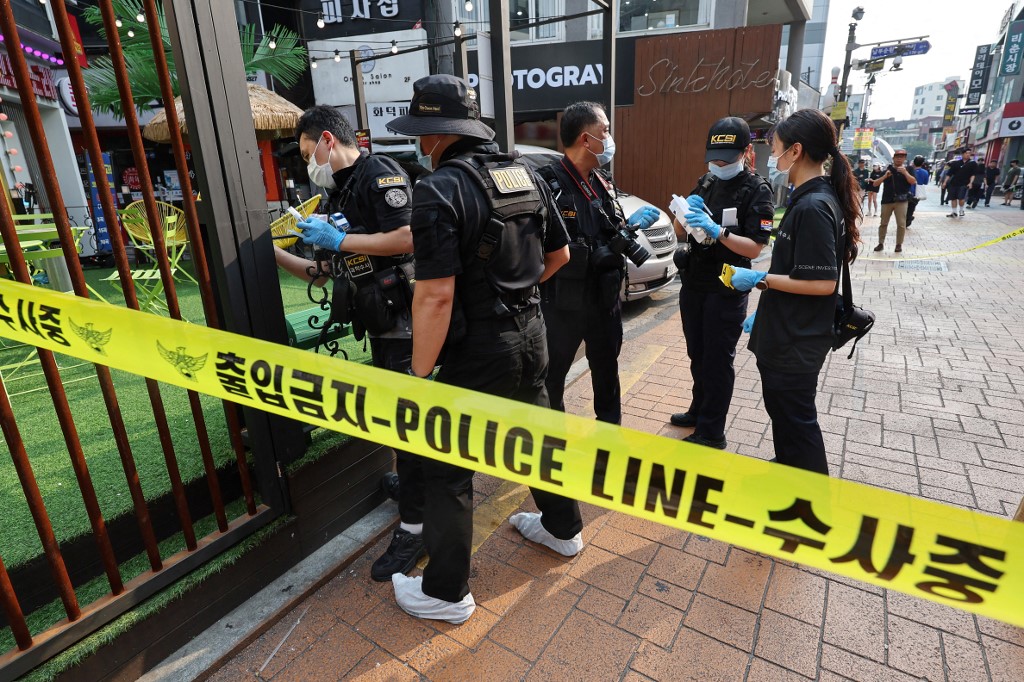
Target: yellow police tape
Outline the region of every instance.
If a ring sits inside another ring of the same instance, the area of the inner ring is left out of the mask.
[[[871,257],[871,251],[865,254],[867,260],[874,262],[890,262],[903,261],[928,260],[966,253],[984,248],[1018,236],[1024,235],[1024,226],[1015,230],[972,247],[933,255],[927,255],[904,258],[875,258]]]
[[[0,335],[405,450],[778,557],[1024,626],[1024,524],[683,442],[203,327],[0,279]]]

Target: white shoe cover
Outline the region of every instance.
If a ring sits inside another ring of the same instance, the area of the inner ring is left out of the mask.
[[[543,527],[540,513],[524,513],[513,514],[509,519],[509,523],[514,527],[527,539],[546,546],[558,553],[568,557],[577,555],[583,548],[582,538],[580,533],[570,539],[566,540],[558,539]]]
[[[473,614],[476,605],[472,594],[468,594],[459,602],[450,602],[425,595],[422,589],[422,576],[410,577],[400,573],[395,573],[392,577],[396,600],[399,606],[408,614],[418,618],[441,620],[457,625],[466,621]]]

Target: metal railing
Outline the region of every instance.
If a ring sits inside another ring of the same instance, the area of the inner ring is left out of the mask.
[[[116,557],[54,354],[42,348],[37,351],[109,588],[108,595],[85,606],[78,601],[6,389],[0,375],[0,424],[49,569],[50,577],[67,619],[41,632],[31,633],[9,572],[0,557],[0,605],[18,648],[0,656],[0,678],[15,677],[40,664],[261,527],[286,507],[280,498],[264,501],[272,506],[257,506],[237,406],[224,404],[224,412],[246,510],[238,519],[228,519],[204,412],[196,391],[188,391],[188,402],[217,530],[205,538],[197,538],[159,383],[146,378],[146,389],[170,485],[170,493],[186,549],[167,557],[162,557],[109,367],[96,364],[95,371],[150,571],[126,582]],[[170,131],[174,158],[182,188],[182,199],[192,258],[207,326],[221,326],[198,210],[195,204],[155,0],[142,1]],[[172,318],[182,319],[173,272],[164,243],[164,228],[159,214],[111,0],[99,1],[130,143],[139,179],[167,307]],[[90,296],[48,145],[24,52],[14,49],[9,51],[24,117],[76,296]],[[138,310],[140,306],[114,202],[104,173],[95,174],[103,215],[107,224],[116,268],[127,307]],[[104,167],[101,145],[91,111],[89,96],[78,61],[70,57],[65,63],[79,110],[86,150],[95,169]],[[9,204],[0,199],[0,228],[14,277],[22,283],[32,283]],[[50,0],[64,55],[75,55],[75,41],[64,0]],[[262,491],[278,486],[279,470],[263,449],[255,464]],[[0,0],[0,29],[9,45],[19,45],[18,30],[9,0]],[[175,48],[198,53],[199,44],[176,44]],[[179,62],[177,76],[184,81],[188,66]],[[186,41],[174,28],[171,40]],[[199,0],[195,4],[211,7],[213,0]],[[251,119],[233,121],[239,126],[251,125]],[[240,119],[238,109],[225,114]],[[224,254],[217,271],[224,272]],[[205,78],[200,72],[192,80]]]

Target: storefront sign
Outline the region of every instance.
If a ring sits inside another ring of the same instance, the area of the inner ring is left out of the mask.
[[[142,191],[141,183],[137,167],[133,166],[125,169],[122,173],[122,185],[126,186],[133,191]]]
[[[97,252],[108,253],[112,252],[108,229],[100,197],[91,157],[87,154],[88,162],[92,215],[96,238]],[[106,177],[112,201],[117,205],[117,201],[111,162],[111,157],[109,153],[103,153],[104,173]]]
[[[372,147],[370,130],[365,129],[354,130],[358,148],[362,150],[366,150],[366,152],[372,154]]]
[[[30,78],[33,91],[37,96],[52,100],[57,100],[58,96],[52,70],[46,66],[30,65]],[[14,90],[18,89],[12,65],[9,56],[5,53],[0,53],[0,86]]]
[[[511,51],[511,76],[514,108],[515,112],[561,110],[573,102],[585,100],[601,102],[606,99],[604,92],[604,67],[601,41],[581,41],[570,43],[552,43],[513,47]],[[469,53],[470,85],[478,87],[478,53],[474,51]]]
[[[408,114],[410,101],[406,101],[382,102],[372,102],[367,104],[366,109],[369,137],[375,139],[393,138],[397,135],[387,129],[386,124],[397,117]]]
[[[1000,71],[1000,75],[1004,76],[1009,75],[1015,75],[1021,73],[1021,62],[1024,50],[1024,21],[1014,21],[1010,25],[1007,31],[1002,64]]]
[[[966,146],[970,136],[971,128],[972,127],[968,126],[958,132],[953,144],[953,149],[959,149]]]
[[[1020,137],[1024,136],[1024,102],[1007,103],[1004,107],[999,133],[999,137]]]
[[[302,34],[312,40],[363,35],[390,32],[401,27],[412,27],[425,16],[423,0],[302,0],[299,7],[302,20]],[[325,25],[322,29],[317,25],[321,19]]]
[[[959,92],[959,85],[957,81],[951,81],[944,86],[947,92],[947,98],[944,110],[943,119],[943,123],[944,127],[951,127],[955,116],[957,99]]]
[[[975,107],[979,105],[989,74],[989,67],[991,63],[991,57],[990,53],[991,45],[987,44],[977,46],[969,83],[966,104],[969,107]]]
[[[743,90],[749,88],[759,88],[774,87],[776,83],[776,69],[760,63],[760,60],[729,62],[724,57],[714,62],[707,62],[702,56],[689,71],[682,70],[679,65],[669,59],[662,59],[654,63],[649,69],[644,80],[637,89],[637,95],[644,97],[656,94],[682,94],[706,92],[712,90]]]
[[[426,32],[422,28],[373,35],[371,39],[365,36],[342,39],[311,41],[307,46],[313,54],[339,51],[342,60],[336,62],[333,58],[320,58],[317,62],[317,68],[310,71],[317,103],[338,106],[355,104],[351,68],[349,57],[351,50],[357,50],[361,56],[373,58],[360,64],[366,100],[372,102],[408,101],[412,94],[412,86],[415,81],[429,74],[428,51],[424,50],[394,56],[390,55],[390,41],[395,39],[400,45],[426,42]]]
[[[841,102],[837,102],[832,109],[830,117],[833,121],[843,121],[847,118],[848,102],[844,101]]]
[[[57,92],[59,101],[66,113],[74,117],[79,117],[79,112],[69,77],[61,77],[56,82]]]
[[[85,68],[89,67],[85,51],[83,47],[81,33],[76,17],[69,13],[67,17],[74,39],[74,47],[75,53],[79,66]]]

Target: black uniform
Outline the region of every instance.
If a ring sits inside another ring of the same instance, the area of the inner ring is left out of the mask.
[[[523,225],[504,224],[500,245],[486,261],[481,258],[481,247],[491,216],[486,194],[471,170],[448,163],[451,159],[470,161],[474,155],[498,155],[496,144],[465,137],[444,152],[438,169],[417,184],[411,222],[416,256],[416,276],[419,281],[455,277],[455,310],[451,332],[436,381],[546,407],[548,403],[544,382],[548,371],[544,320],[540,313],[537,284],[544,267],[544,254],[563,248],[568,241],[562,223],[551,209],[545,185],[535,175],[527,174],[534,187],[528,195],[519,191],[508,194],[522,206],[532,201],[531,211],[543,211]],[[468,592],[472,536],[472,471],[432,460],[424,460],[426,495],[424,538],[430,560],[423,577],[422,590],[427,596],[458,603]],[[558,539],[571,539],[582,530],[582,521],[576,501],[534,489],[533,494],[545,528]],[[491,190],[496,207],[503,196]],[[455,318],[464,319],[464,328]]]
[[[836,300],[834,296],[800,295],[769,289],[762,293],[749,345],[756,358],[761,377],[765,407],[772,421],[776,457],[779,463],[827,474],[828,468],[823,440],[817,418],[815,399],[819,372],[832,345]],[[793,192],[790,205],[780,225],[769,273],[805,280],[838,280],[838,248],[845,231],[842,211],[827,176],[806,181]]]
[[[327,209],[329,213],[342,212],[350,224],[349,232],[372,234],[389,232],[411,223],[411,189],[409,177],[396,161],[384,155],[363,155],[353,165],[338,171],[333,175],[337,187],[328,196]],[[373,366],[404,373],[410,368],[412,353],[410,301],[403,288],[397,287],[387,295],[396,304],[393,308],[394,326],[386,331],[368,328]],[[423,487],[422,458],[396,449],[396,466],[401,482],[399,510],[402,521],[409,524],[423,523]],[[391,269],[411,268],[411,258],[407,253],[393,258],[343,253],[335,257],[335,268],[348,267],[360,289]],[[367,296],[365,307],[378,307],[378,302]],[[367,320],[358,317],[352,321],[355,326],[366,325]]]
[[[702,244],[689,235],[690,258],[687,267],[681,274],[680,309],[693,383],[692,398],[688,413],[697,417],[695,433],[708,440],[722,440],[735,380],[734,363],[736,345],[742,332],[742,324],[747,314],[748,293],[729,289],[720,280],[724,263],[750,269],[751,260],[735,253],[717,240],[706,239]],[[723,209],[733,207],[737,208],[737,226],[728,228],[731,234],[746,237],[760,244],[768,244],[773,225],[774,211],[773,195],[770,185],[757,175],[744,170],[734,178],[722,181],[707,174],[692,192],[702,197],[715,222],[721,226]]]
[[[613,229],[625,225],[625,218],[617,200],[617,191],[605,171],[595,170],[584,180],[568,158],[564,157],[541,170],[553,193],[569,235],[571,261],[542,286],[542,302],[547,328],[550,359],[547,388],[552,408],[564,411],[564,394],[565,380],[581,342],[585,343],[585,350],[591,371],[596,418],[615,425],[621,422],[621,408],[618,360],[623,336],[620,295],[625,269],[625,257],[599,250],[608,244]],[[595,258],[594,253],[603,254],[604,258]]]

